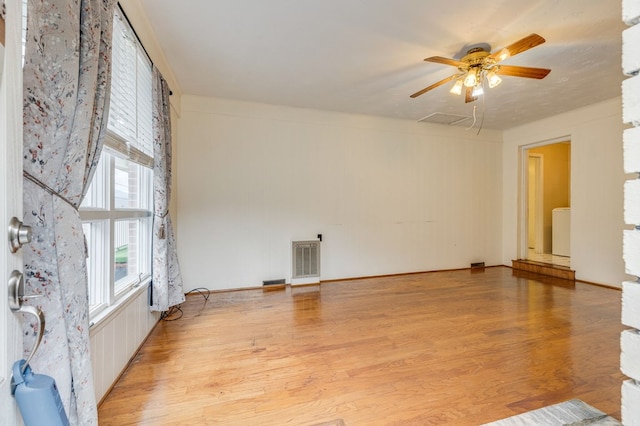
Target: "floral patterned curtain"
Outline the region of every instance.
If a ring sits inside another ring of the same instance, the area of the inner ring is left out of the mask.
[[[101,151],[108,113],[111,61],[111,41],[114,0],[29,0],[24,75],[23,111],[24,115],[24,222],[33,228],[33,240],[24,250],[25,294],[41,296],[27,302],[38,307],[45,313],[46,328],[43,340],[31,363],[34,371],[54,377],[71,424],[97,425],[97,410],[94,392],[89,349],[89,320],[85,241],[80,218],[77,210],[90,182]],[[25,324],[25,353],[31,349],[35,335],[34,324]]]
[[[167,311],[169,307],[179,304],[185,300],[172,223],[169,213],[169,204],[171,188],[171,132],[169,90],[168,85],[156,67],[153,66],[153,117],[154,171],[154,214],[153,233],[152,304],[151,309],[157,311]]]

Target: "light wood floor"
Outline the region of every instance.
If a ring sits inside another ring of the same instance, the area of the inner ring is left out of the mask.
[[[100,425],[306,425],[329,424],[362,425],[424,425],[437,424],[476,425],[577,397],[614,417],[620,418],[620,388],[623,378],[619,371],[620,291],[586,284],[515,277],[510,268],[499,267],[477,272],[467,270],[326,283],[320,286],[267,291],[255,290],[212,294],[204,309],[202,297],[192,295],[183,306],[184,318],[159,324],[124,375],[99,408]]]

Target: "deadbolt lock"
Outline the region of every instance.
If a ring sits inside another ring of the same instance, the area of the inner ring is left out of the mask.
[[[25,225],[19,220],[14,216],[10,221],[8,229],[8,238],[9,242],[10,250],[13,253],[17,252],[24,244],[28,244],[31,240],[32,236],[32,232],[31,227]]]

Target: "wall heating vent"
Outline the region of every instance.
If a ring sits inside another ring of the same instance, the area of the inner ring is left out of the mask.
[[[438,124],[453,125],[459,125],[466,124],[467,121],[472,119],[473,117],[454,114],[451,114],[436,112],[422,118],[417,122],[422,122]]]
[[[316,240],[310,241],[292,241],[292,279],[291,284],[310,284],[319,282],[320,274],[320,241]]]

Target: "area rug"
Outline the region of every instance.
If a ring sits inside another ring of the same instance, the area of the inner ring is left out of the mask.
[[[619,421],[577,399],[568,401],[535,410],[483,425],[484,426],[526,426],[530,425],[559,426],[577,426],[590,425],[605,426],[622,425]]]

